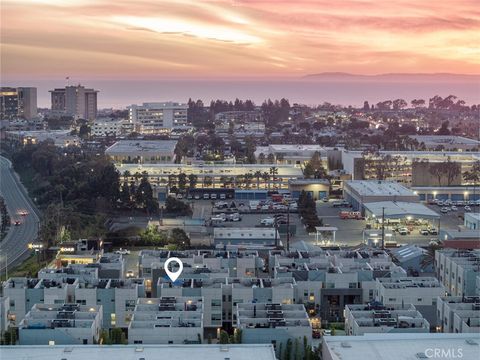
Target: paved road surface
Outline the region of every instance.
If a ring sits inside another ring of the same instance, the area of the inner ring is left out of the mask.
[[[4,197],[8,212],[12,222],[9,232],[0,244],[0,270],[3,274],[8,260],[8,269],[20,263],[28,257],[29,252],[27,247],[28,243],[33,242],[37,238],[39,226],[39,217],[25,189],[19,180],[17,174],[13,171],[10,160],[0,156],[0,194]],[[23,210],[29,213],[25,216],[20,215]],[[19,226],[14,225],[14,221],[21,221]]]

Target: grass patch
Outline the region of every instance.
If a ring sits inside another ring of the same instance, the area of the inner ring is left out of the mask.
[[[39,270],[48,265],[49,261],[38,261],[37,255],[33,254],[21,264],[13,268],[8,270],[8,274],[9,278],[12,277],[36,277]],[[5,273],[1,273],[0,280],[5,281]]]

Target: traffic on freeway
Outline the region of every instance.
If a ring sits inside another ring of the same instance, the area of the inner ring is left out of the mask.
[[[0,270],[3,274],[8,263],[8,269],[24,260],[28,255],[28,244],[35,241],[37,238],[39,227],[39,217],[29,197],[14,171],[11,162],[7,159],[0,156],[0,194],[4,198],[8,213],[11,220],[11,225],[7,234],[0,244]]]

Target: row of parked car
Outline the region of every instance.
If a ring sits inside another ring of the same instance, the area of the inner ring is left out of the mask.
[[[473,201],[475,200],[464,201],[460,200],[456,201],[450,200],[451,199],[443,200],[434,199],[428,202],[431,204],[435,204],[441,207],[440,212],[445,213],[457,211],[462,207],[465,212],[469,212],[472,211],[472,207],[475,206],[480,206],[480,200]]]

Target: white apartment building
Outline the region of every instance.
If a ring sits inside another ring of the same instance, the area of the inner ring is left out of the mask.
[[[74,290],[78,283],[77,279],[70,279],[66,282],[44,279],[14,278],[10,278],[4,283],[3,294],[9,298],[10,315],[11,325],[17,326],[34,305],[38,303],[49,304],[59,304],[74,302]]]
[[[187,120],[188,104],[172,102],[152,102],[148,103],[143,103],[143,105],[132,105],[128,107],[129,115],[129,120],[135,124],[136,132],[143,134],[168,134],[172,129],[177,128],[187,127],[188,123]]]
[[[179,285],[178,281],[175,283],[163,278],[159,278],[157,288],[157,296],[191,296],[202,297],[204,300],[203,306],[204,312],[204,324],[205,328],[214,328],[222,326],[229,326],[235,322],[236,304],[259,302],[272,302],[284,304],[290,304],[294,303],[295,297],[295,282],[294,278],[274,279],[244,278],[223,278],[183,279]]]
[[[480,333],[480,296],[469,296],[465,297],[455,296],[441,296],[437,302],[437,321],[438,326],[437,330],[446,333]]]
[[[346,305],[345,310],[345,329],[346,335],[363,335],[367,333],[428,333],[430,330],[430,324],[423,317],[420,312],[416,310],[414,306],[410,304],[385,306],[378,303],[372,303],[365,305]]]
[[[376,278],[376,300],[380,302],[386,306],[408,304],[412,304],[433,327],[437,321],[436,317],[437,301],[437,297],[445,295],[445,288],[435,277],[405,277],[401,278]]]
[[[0,333],[2,333],[8,329],[10,324],[9,316],[10,302],[9,298],[4,296],[0,296]]]
[[[45,304],[35,304],[19,325],[19,345],[47,345],[94,344],[99,342],[102,320],[101,306],[81,306],[77,304],[60,304],[53,305]]]
[[[119,119],[101,118],[97,118],[91,127],[91,135],[97,137],[108,137],[106,136],[115,137],[126,136],[133,132],[134,132],[134,125],[132,121],[127,119]]]
[[[129,344],[177,344],[202,343],[203,339],[203,303],[202,298],[190,297],[164,297],[160,298],[139,298],[133,316],[128,328],[128,340]]]
[[[453,296],[474,296],[478,292],[477,285],[477,278],[480,274],[480,250],[464,250],[447,249],[435,252],[435,270],[438,278],[445,287],[447,292]]]
[[[74,299],[77,304],[89,306],[97,305],[102,305],[103,319],[102,327],[107,329],[115,327],[123,328],[127,328],[131,320],[134,309],[138,298],[146,296],[145,291],[144,279],[129,279],[125,280],[111,279],[106,279],[91,283],[78,283],[74,290],[75,295]]]
[[[284,351],[288,340],[292,340],[292,345],[297,341],[300,346],[303,346],[304,337],[310,345],[312,338],[312,328],[304,306],[300,304],[259,303],[251,303],[249,304],[238,304],[237,311],[237,315],[236,328],[242,330],[242,341],[245,343],[266,343],[273,344],[275,349],[279,349],[281,344]]]

